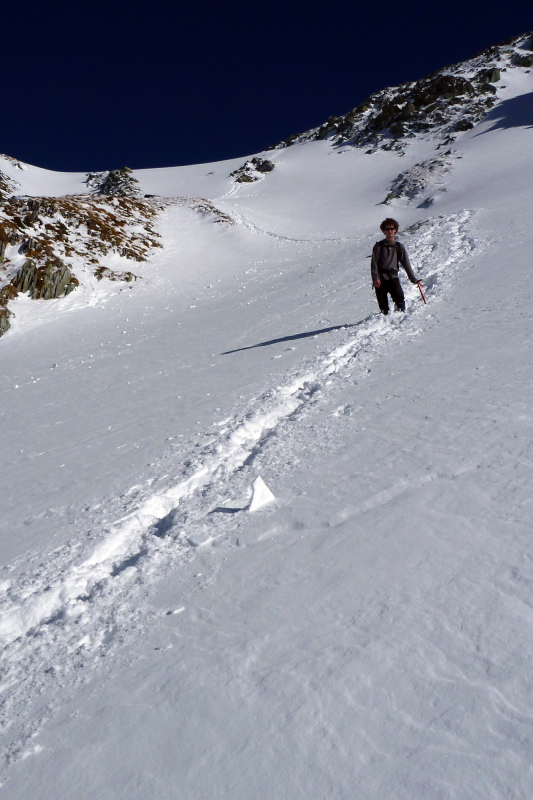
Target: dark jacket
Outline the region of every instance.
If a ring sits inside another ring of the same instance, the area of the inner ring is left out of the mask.
[[[400,265],[404,268],[411,283],[417,283],[418,281],[414,274],[406,251],[404,245],[399,242],[389,242],[385,239],[376,243],[373,249],[371,263],[371,272],[373,284],[379,278],[385,280],[398,277],[398,270]]]

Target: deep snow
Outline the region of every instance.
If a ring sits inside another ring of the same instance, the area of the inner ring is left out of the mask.
[[[402,157],[390,152],[334,151],[327,142],[310,142],[270,154],[277,168],[255,184],[234,184],[228,174],[246,160],[136,173],[145,193],[208,198],[238,224],[219,224],[180,203],[168,203],[158,223],[166,247],[143,266],[137,285],[87,284],[63,300],[15,300],[13,328],[1,339],[3,451],[0,632],[3,642],[3,790],[8,798],[273,798],[461,798],[524,798],[532,792],[532,602],[531,289],[528,215],[533,199],[533,78],[522,69],[508,75],[502,101],[480,125],[458,137],[452,169],[426,209],[404,199],[380,206],[397,175],[437,154],[431,138],[413,140]],[[384,319],[377,313],[366,260],[383,216],[398,217],[414,269],[426,283],[427,307],[408,284],[408,313]],[[83,178],[6,164],[1,168],[32,194],[79,192]],[[246,511],[256,477],[260,475],[276,501],[255,512]]]

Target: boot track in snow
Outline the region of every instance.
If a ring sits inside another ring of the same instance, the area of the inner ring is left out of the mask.
[[[480,250],[471,222],[474,211],[468,211],[427,219],[405,231],[405,241],[425,287],[429,306],[423,306],[416,286],[407,291],[408,313],[384,318],[376,312],[344,332],[344,341],[330,352],[303,364],[296,374],[287,375],[283,385],[272,386],[250,404],[249,410],[225,419],[214,442],[204,447],[187,468],[176,464],[173,470],[182,476],[175,482],[159,477],[150,483],[167,481],[165,488],[155,492],[146,486],[140,500],[129,497],[123,501],[124,515],[102,530],[94,516],[83,522],[77,536],[33,568],[29,567],[11,582],[7,573],[0,585],[0,639],[4,645],[2,660],[4,706],[2,728],[9,744],[4,755],[6,764],[19,757],[28,739],[54,709],[43,707],[40,721],[29,727],[25,722],[26,705],[53,683],[56,691],[67,691],[89,675],[92,664],[101,662],[101,657],[146,625],[150,611],[139,612],[140,600],[147,597],[159,578],[181,561],[192,558],[197,547],[206,547],[227,534],[227,515],[212,515],[214,509],[236,496],[236,478],[245,472],[250,486],[255,476],[253,461],[262,448],[277,446],[273,434],[296,422],[307,405],[320,403],[334,384],[368,366],[383,348],[401,337],[422,333],[432,308],[442,298],[466,260]]]

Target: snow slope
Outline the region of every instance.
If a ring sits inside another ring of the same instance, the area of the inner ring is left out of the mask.
[[[328,142],[309,142],[270,154],[277,167],[256,184],[235,184],[228,175],[245,160],[135,173],[147,194],[206,197],[238,224],[219,224],[179,202],[168,202],[158,224],[166,247],[141,268],[142,280],[132,287],[88,283],[60,301],[15,300],[13,328],[1,339],[4,477],[2,482],[1,587],[3,791],[8,798],[173,798],[399,798],[525,798],[532,790],[532,594],[531,297],[528,216],[533,201],[533,78],[523,69],[508,73],[500,104],[455,142],[453,165],[425,207],[403,198],[381,206],[396,176],[436,155],[431,137],[411,139],[405,153],[334,150]],[[408,313],[381,318],[369,284],[369,253],[382,217],[399,217],[403,241],[426,288],[428,306],[407,286]],[[60,176],[6,163],[25,193],[79,192],[82,176]],[[252,484],[261,475],[276,501],[249,512]]]

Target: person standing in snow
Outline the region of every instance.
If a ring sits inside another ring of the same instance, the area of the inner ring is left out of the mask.
[[[395,310],[405,312],[405,302],[404,293],[398,275],[400,264],[405,270],[411,283],[421,285],[421,281],[416,278],[413,272],[405,247],[395,239],[398,229],[398,222],[390,217],[381,222],[380,228],[386,238],[376,243],[373,249],[371,261],[371,270],[372,280],[380,310],[386,316],[389,312],[388,293],[395,304]]]

